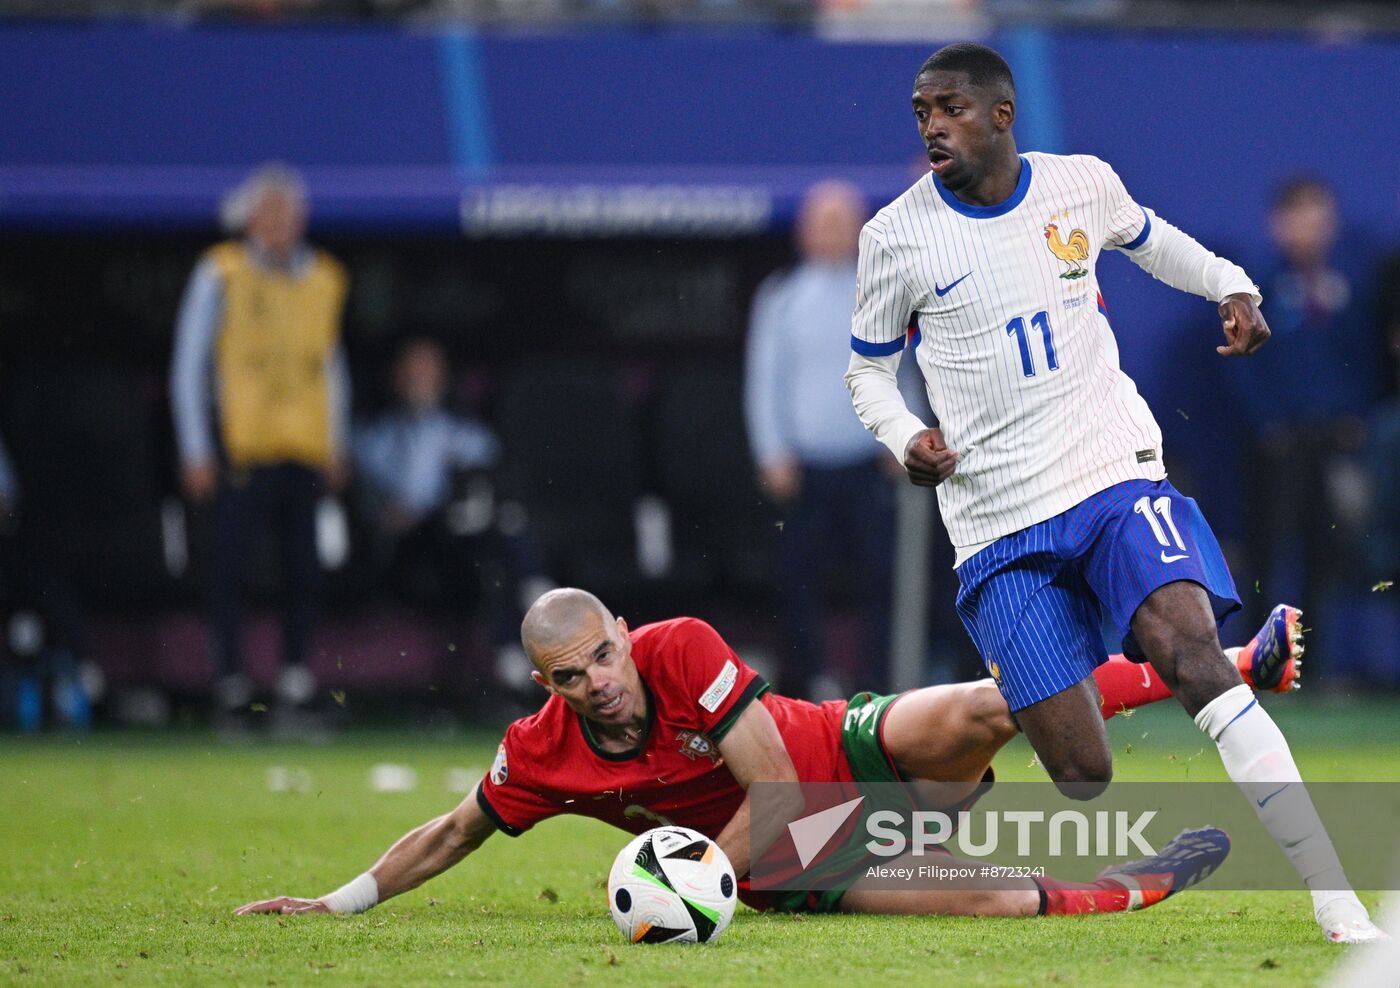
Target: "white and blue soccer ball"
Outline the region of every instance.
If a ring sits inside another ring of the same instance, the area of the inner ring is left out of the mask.
[[[632,943],[711,942],[719,937],[731,920],[737,904],[737,884],[733,868],[723,850],[703,834],[686,828],[667,826],[653,829],[633,839],[619,853],[609,874],[608,893],[612,916],[622,934]]]

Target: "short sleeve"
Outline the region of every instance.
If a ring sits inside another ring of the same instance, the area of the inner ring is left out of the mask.
[[[867,357],[889,356],[901,352],[906,345],[907,331],[915,302],[898,270],[896,258],[868,224],[860,233],[856,303],[853,316],[851,347],[854,352]]]
[[[750,703],[768,689],[768,684],[734,652],[712,626],[698,619],[686,618],[675,622],[664,645],[669,663],[676,670],[679,686],[688,702],[694,703],[700,729],[713,743],[718,744]]]
[[[1146,242],[1151,232],[1151,214],[1133,200],[1120,178],[1109,165],[1101,163],[1106,179],[1107,212],[1108,218],[1103,246],[1128,251],[1136,250]]]
[[[479,806],[500,830],[509,836],[518,836],[539,822],[562,813],[563,809],[546,798],[532,785],[529,775],[530,754],[521,736],[522,728],[512,724],[500,745],[491,769],[477,788],[476,797]]]

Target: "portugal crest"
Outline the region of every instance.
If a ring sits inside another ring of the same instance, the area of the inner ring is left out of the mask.
[[[1060,278],[1067,280],[1075,280],[1087,276],[1088,272],[1081,262],[1088,259],[1090,254],[1088,237],[1082,229],[1074,229],[1070,232],[1067,240],[1062,241],[1057,224],[1051,223],[1044,228],[1044,232],[1049,250],[1058,258],[1069,265],[1069,270],[1061,273]]]
[[[713,762],[717,762],[719,758],[719,752],[717,746],[706,736],[702,733],[686,730],[677,733],[676,740],[679,744],[679,751],[692,761],[702,757],[707,757]]]

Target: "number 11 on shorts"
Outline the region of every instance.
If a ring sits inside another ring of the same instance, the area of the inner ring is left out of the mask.
[[[1134,511],[1144,518],[1156,539],[1164,548],[1161,554],[1162,562],[1169,563],[1184,558],[1188,555],[1182,538],[1172,519],[1170,498],[1166,496],[1158,496],[1155,500],[1145,495],[1134,502]],[[1180,555],[1168,555],[1166,549],[1171,548],[1173,544],[1181,551]],[[1163,528],[1163,522],[1170,532],[1171,540],[1169,543],[1167,532]],[[1161,522],[1157,521],[1160,515]]]

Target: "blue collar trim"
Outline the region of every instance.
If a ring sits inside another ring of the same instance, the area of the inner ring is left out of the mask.
[[[944,187],[934,174],[933,181],[944,203],[959,214],[976,219],[992,218],[1004,215],[1017,207],[1026,197],[1031,183],[1032,171],[1030,162],[1023,156],[1019,156],[1022,166],[1016,188],[1006,200],[998,204],[983,206],[965,203]]]

